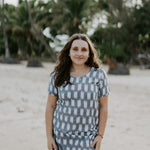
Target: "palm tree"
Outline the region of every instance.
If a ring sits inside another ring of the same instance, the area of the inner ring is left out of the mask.
[[[12,7],[9,5],[8,4],[7,15],[8,19],[7,24],[7,30],[9,34],[10,32],[10,37],[11,35],[16,42],[17,40],[18,50],[19,48],[19,53],[21,53],[21,58],[24,57],[28,56],[31,57],[33,51],[32,47],[32,43],[31,42],[33,38],[31,27],[29,20],[28,13],[26,8],[24,4],[23,3],[19,3],[18,7]]]
[[[51,9],[52,13],[51,16],[53,17],[52,21],[50,23],[51,34],[54,36],[58,34],[65,34],[72,35],[73,33],[80,32],[84,32],[84,34],[87,30],[87,23],[93,19],[92,17],[93,17],[98,10],[97,7],[97,3],[96,1],[86,0],[56,0],[58,1],[53,0],[52,11]]]
[[[27,0],[25,0],[27,9],[28,11],[28,13],[30,21],[32,27],[34,32],[38,38],[41,42],[46,48],[50,53],[52,57],[53,61],[56,61],[57,58],[56,55],[47,43],[43,37],[40,33],[35,26],[32,18],[29,4]]]
[[[2,19],[3,29],[3,33],[5,44],[5,58],[7,61],[10,57],[10,53],[9,50],[7,37],[5,25],[5,9],[4,0],[2,0]]]

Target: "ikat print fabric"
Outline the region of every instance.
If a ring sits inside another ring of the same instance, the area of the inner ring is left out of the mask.
[[[89,73],[81,77],[76,77],[70,76],[70,81],[74,84],[72,85],[68,84],[64,86],[66,83],[59,87],[56,87],[54,84],[55,77],[55,73],[52,74],[49,81],[48,92],[50,94],[54,96],[58,97],[56,108],[54,112],[53,121],[53,132],[55,140],[56,143],[59,150],[95,150],[91,146],[94,139],[98,130],[99,112],[99,97],[101,97],[109,95],[110,91],[109,87],[108,86],[108,80],[107,75],[104,70],[100,68],[96,68],[92,67]]]

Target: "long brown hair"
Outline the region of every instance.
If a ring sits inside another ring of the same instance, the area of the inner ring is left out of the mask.
[[[59,87],[60,86],[65,82],[63,81],[67,81],[67,84],[73,84],[70,81],[70,71],[72,64],[72,62],[69,56],[70,49],[72,44],[74,40],[80,39],[87,42],[89,47],[89,57],[85,64],[91,67],[99,68],[101,63],[98,57],[97,52],[94,47],[92,43],[88,37],[84,34],[76,33],[71,36],[68,41],[64,46],[62,50],[60,52],[57,60],[56,65],[53,72],[51,74],[55,72],[55,86]]]

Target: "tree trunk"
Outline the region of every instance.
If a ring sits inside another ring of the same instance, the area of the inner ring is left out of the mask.
[[[30,21],[32,27],[36,35],[41,42],[46,48],[50,53],[52,57],[52,60],[55,62],[57,58],[56,54],[55,54],[48,44],[46,42],[44,38],[38,31],[34,25],[31,14],[29,5],[27,0],[25,0],[27,8]]]
[[[7,37],[5,25],[5,11],[4,13],[5,9],[4,0],[2,0],[2,19],[3,29],[3,33],[5,44],[5,59],[6,59],[10,58],[10,54],[9,50]]]

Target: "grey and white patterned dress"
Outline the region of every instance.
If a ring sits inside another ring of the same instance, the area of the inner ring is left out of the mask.
[[[48,93],[54,96],[58,97],[56,109],[55,108],[53,119],[53,133],[57,146],[59,150],[92,150],[96,149],[91,147],[93,141],[98,130],[99,110],[99,102],[98,98],[104,96],[109,95],[109,91],[106,73],[101,69],[92,67],[89,73],[81,77],[76,77],[70,76],[70,81],[75,84],[72,85],[68,84],[64,88],[63,85],[57,88],[54,84],[55,77],[54,72],[50,78],[48,89]]]

